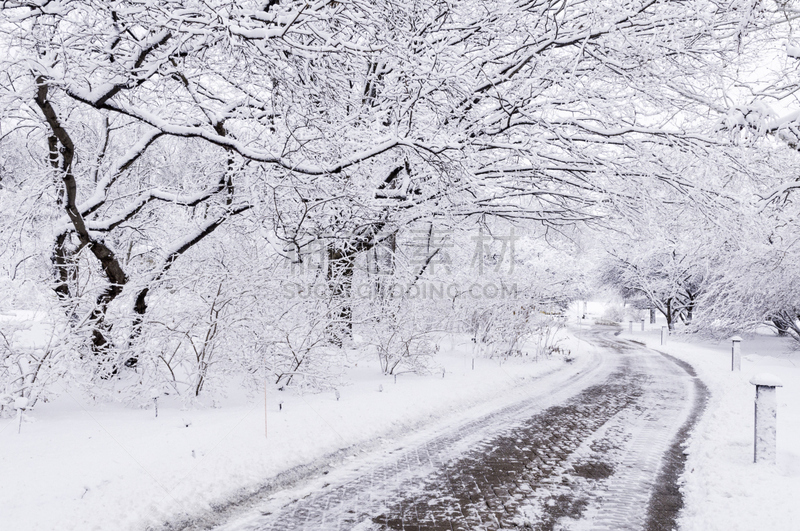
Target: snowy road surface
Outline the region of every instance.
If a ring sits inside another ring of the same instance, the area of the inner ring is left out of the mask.
[[[496,529],[577,530],[672,530],[681,501],[675,482],[682,470],[683,456],[680,444],[705,401],[704,387],[685,365],[636,343],[615,338],[608,329],[585,332],[585,339],[601,347],[593,367],[560,380],[533,382],[542,388],[531,399],[466,423],[417,434],[352,461],[302,485],[276,492],[253,509],[218,528],[228,531],[261,530],[455,530]]]

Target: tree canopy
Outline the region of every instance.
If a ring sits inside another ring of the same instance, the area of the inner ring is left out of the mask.
[[[417,317],[435,314],[477,330],[495,321],[513,332],[533,319],[513,320],[585,293],[586,275],[570,267],[535,266],[536,259],[568,264],[581,252],[576,226],[599,231],[616,261],[605,269],[611,282],[686,312],[720,298],[743,270],[756,272],[755,259],[733,273],[728,253],[767,246],[777,261],[792,227],[797,139],[795,12],[790,5],[746,1],[596,0],[411,1],[190,0],[37,0],[0,3],[0,198],[2,205],[4,289],[48,309],[57,338],[47,356],[92,367],[92,378],[109,379],[129,371],[143,382],[167,380],[200,394],[217,351],[220,371],[268,372],[284,383],[349,341],[360,326],[371,326],[386,360],[400,360],[425,346],[434,321]],[[526,294],[525,303],[464,305],[456,297],[422,309],[406,300],[387,302],[393,286],[411,287],[436,277],[435,266],[452,244],[464,252],[447,266],[456,280],[477,276],[473,268],[500,255],[467,260],[473,241],[467,231],[487,231],[491,248],[506,245],[512,226],[525,236],[516,276],[492,278],[501,286],[515,280]],[[794,319],[796,305],[790,297],[749,313]],[[313,288],[314,296],[285,300],[287,282]],[[358,299],[363,281],[375,287],[376,298]],[[736,220],[756,215],[758,230]],[[553,281],[542,285],[542,269],[553,272]]]

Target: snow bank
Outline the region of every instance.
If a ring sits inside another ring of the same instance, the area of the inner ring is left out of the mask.
[[[800,353],[791,351],[796,346],[784,338],[760,336],[746,337],[742,342],[742,372],[731,372],[731,343],[692,343],[671,337],[665,347],[660,346],[658,332],[654,330],[642,333],[624,333],[628,337],[646,341],[649,346],[689,362],[708,386],[711,394],[707,409],[690,438],[687,450],[687,467],[682,479],[685,506],[680,521],[682,531],[726,531],[764,529],[784,530],[797,529],[800,521],[800,427]],[[776,466],[753,464],[754,410],[755,386],[748,382],[754,375],[765,372],[775,374],[785,386],[778,388],[778,461]]]

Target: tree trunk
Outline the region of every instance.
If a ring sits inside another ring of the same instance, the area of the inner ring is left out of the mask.
[[[374,280],[375,290],[374,295],[376,296],[381,307],[385,307],[392,295],[394,272],[395,274],[396,234],[390,234],[382,245],[377,245],[373,248],[375,259],[375,265]]]
[[[35,102],[43,114],[52,134],[49,138],[50,164],[59,171],[64,186],[63,195],[63,206],[80,241],[80,247],[88,247],[99,262],[109,284],[97,297],[89,321],[92,327],[92,350],[95,355],[107,355],[109,344],[108,334],[110,328],[105,321],[106,312],[109,305],[121,292],[128,279],[114,253],[103,241],[93,239],[87,229],[82,215],[77,206],[77,183],[73,172],[73,162],[75,154],[74,143],[61,122],[49,99],[49,87],[42,76],[38,76]],[[70,297],[69,282],[71,271],[70,261],[72,254],[66,248],[68,235],[65,233],[57,237],[54,252],[53,259],[59,281],[56,286],[55,291],[59,297]],[[54,156],[54,148],[60,143],[61,165]]]
[[[352,282],[355,271],[355,263],[359,253],[365,253],[372,250],[382,242],[377,235],[385,225],[385,221],[377,221],[364,226],[356,233],[351,234],[345,239],[331,241],[327,247],[326,254],[327,262],[326,279],[330,293],[328,323],[326,327],[326,333],[331,343],[341,347],[345,338],[352,338],[353,322]],[[390,254],[387,258],[387,265],[394,269],[394,248],[396,244],[393,236],[389,236]]]
[[[77,271],[76,272],[77,265],[72,258],[67,245],[68,237],[68,233],[61,233],[56,238],[51,258],[56,274],[57,280],[54,290],[60,300],[66,302],[71,298],[72,294],[71,286],[74,282]]]
[[[331,296],[330,300],[329,321],[326,330],[330,341],[335,345],[341,347],[345,339],[352,337],[352,283],[355,267],[355,251],[335,244],[329,244],[327,251],[327,281]]]
[[[771,320],[777,330],[778,336],[783,337],[787,336],[789,332],[789,324],[786,319],[779,315],[775,315]]]
[[[674,322],[673,305],[673,301],[671,298],[666,301],[667,315],[667,324],[670,331],[674,331]]]
[[[696,295],[692,293],[687,291],[686,294],[686,299],[683,305],[683,309],[681,313],[681,317],[685,324],[688,325],[692,323],[693,317],[693,313],[696,302]]]

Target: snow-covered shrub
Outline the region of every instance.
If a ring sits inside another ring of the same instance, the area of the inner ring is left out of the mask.
[[[606,306],[600,319],[604,322],[616,324],[623,322],[626,314],[626,311],[623,305],[618,303],[614,303]]]
[[[433,341],[434,321],[428,318],[419,306],[408,301],[395,301],[393,311],[383,314],[380,319],[376,319],[364,326],[368,339],[368,343],[374,347],[377,353],[381,370],[386,375],[394,374],[400,368],[416,372],[423,372],[427,370],[431,358],[437,349]]]
[[[58,343],[53,332],[53,324],[46,319],[46,315],[42,313],[19,311],[0,316],[0,416],[10,416],[13,412],[13,401],[18,398],[26,398],[30,407],[35,406],[36,402],[48,394],[48,385],[58,378],[63,371],[63,364],[58,363],[63,356],[64,350]]]
[[[531,309],[520,305],[512,304],[497,304],[473,311],[468,321],[468,330],[471,334],[479,355],[490,357],[522,355],[525,341],[529,338],[533,331],[531,319]]]
[[[540,313],[531,317],[531,341],[535,346],[535,352],[537,357],[543,357],[548,358],[555,352],[561,352],[558,345],[559,341],[558,332],[564,328],[565,322],[562,317]]]

